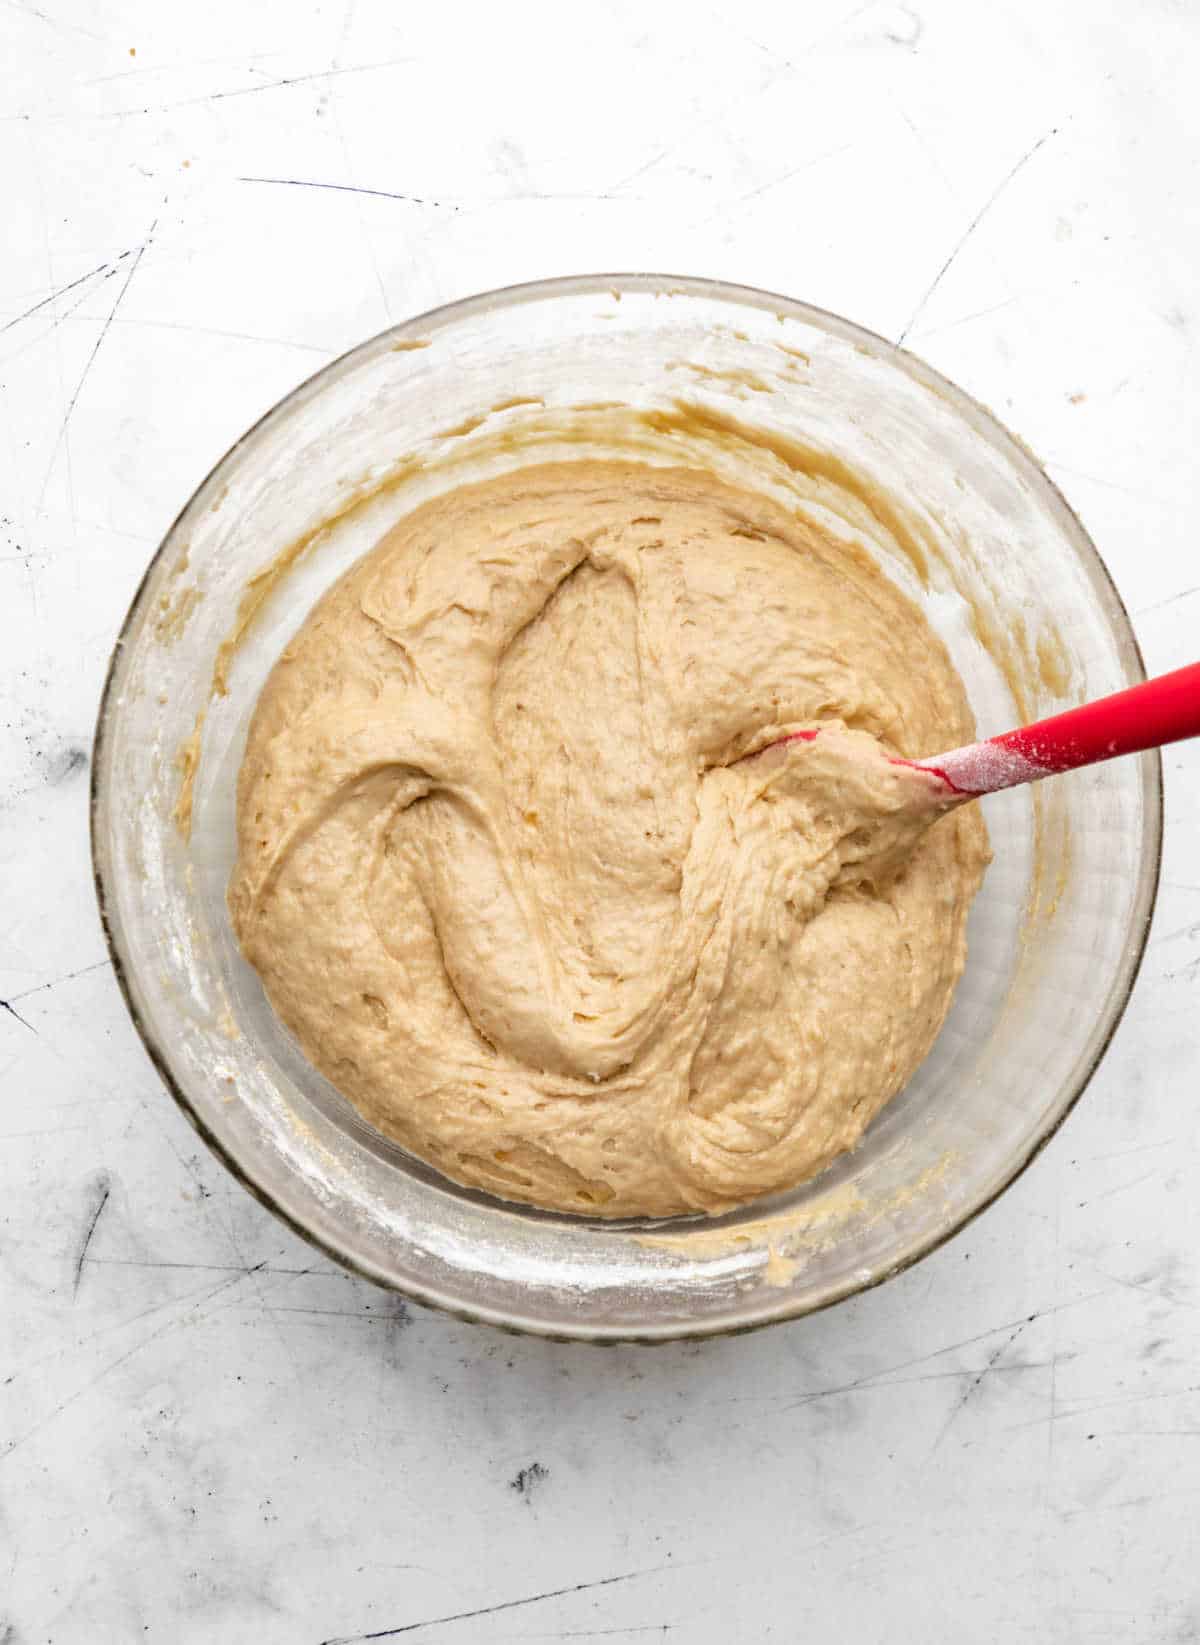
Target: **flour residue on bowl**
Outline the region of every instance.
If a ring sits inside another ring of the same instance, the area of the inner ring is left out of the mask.
[[[835,1247],[852,1226],[858,1235],[905,1211],[944,1183],[956,1160],[957,1151],[947,1150],[910,1182],[901,1184],[876,1200],[867,1198],[861,1185],[851,1179],[814,1197],[795,1209],[721,1228],[698,1226],[676,1233],[630,1235],[640,1245],[687,1263],[723,1263],[736,1258],[750,1259],[744,1276],[752,1284],[775,1288],[787,1288],[814,1257]]]

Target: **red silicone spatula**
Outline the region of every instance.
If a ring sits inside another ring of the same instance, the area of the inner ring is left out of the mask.
[[[1196,663],[1098,700],[980,742],[916,761],[897,761],[940,777],[955,797],[967,799],[1194,736],[1200,736],[1200,663]],[[819,731],[793,733],[781,742],[813,739]]]

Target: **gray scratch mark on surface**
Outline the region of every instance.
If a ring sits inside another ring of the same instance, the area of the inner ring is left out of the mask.
[[[55,111],[47,115],[22,112],[1,117],[0,123],[36,120],[42,123],[96,119],[120,119],[171,112],[177,109],[203,105],[227,99],[256,95],[344,75],[381,71],[396,66],[418,62],[417,58],[406,56],[373,63],[321,70],[255,85],[211,92],[152,106],[129,106],[81,115],[73,110]]]
[[[85,967],[25,990],[12,996],[9,1004],[18,1002],[38,994],[52,989],[64,983],[112,965],[112,958],[105,958]]]
[[[175,1317],[157,1328],[132,1347],[100,1369],[72,1394],[62,1401],[44,1418],[37,1422],[0,1452],[0,1465],[37,1434],[56,1421],[62,1414],[103,1380],[162,1336],[179,1327],[188,1316],[197,1312],[204,1304],[248,1277],[256,1268],[238,1274],[207,1289],[198,1300]]]
[[[391,199],[422,205],[441,207],[447,203],[432,198],[365,187],[313,180],[247,176],[239,176],[236,181],[246,183],[319,189]],[[458,206],[449,204],[448,209],[458,211]]]
[[[154,1302],[131,1315],[119,1318],[76,1337],[67,1347],[67,1352],[76,1353],[101,1339],[127,1332],[143,1321],[176,1309],[175,1322],[183,1322],[190,1314],[220,1293],[223,1288],[231,1286],[231,1282],[206,1279],[200,1285]],[[47,1363],[62,1362],[63,1347],[61,1345],[47,1353],[21,1364],[13,1376],[27,1377]],[[105,1260],[89,1256],[88,1265],[105,1265]],[[211,1318],[231,1305],[225,1304],[206,1317]],[[243,1269],[234,1278],[246,1278],[248,1271]],[[147,1344],[151,1337],[142,1340]]]
[[[262,1284],[258,1276],[265,1264],[265,1260],[252,1268],[246,1267],[247,1277],[254,1276],[253,1291],[259,1306],[259,1310],[278,1342],[294,1381],[299,1389],[301,1382],[299,1370],[294,1353],[283,1333],[278,1317],[271,1302],[264,1293]],[[245,1266],[245,1256],[235,1231],[233,1218],[229,1210],[229,1200],[233,1190],[232,1180],[227,1175],[223,1183],[226,1202],[226,1215],[221,1224],[229,1245],[236,1259]],[[209,1197],[197,1172],[192,1172],[202,1195],[202,1203],[207,1203]]]
[[[1081,1209],[1089,1205],[1128,1191],[1152,1179],[1160,1179],[1162,1173],[1158,1170],[1151,1170],[1127,1182],[1119,1184],[1113,1187],[1079,1202],[1076,1208]]]
[[[164,329],[186,334],[224,338],[286,348],[318,354],[327,359],[338,351],[333,347],[308,343],[288,338],[269,336],[187,324],[179,322],[146,319],[122,316],[115,320],[116,325],[144,329]]]
[[[1092,1271],[1109,1281],[1114,1285],[1146,1295],[1156,1300],[1167,1303],[1173,1306],[1193,1310],[1197,1309],[1198,1305],[1168,1289],[1150,1284],[1146,1281],[1127,1278],[1109,1273],[1105,1270],[1093,1265]]]
[[[958,191],[951,177],[943,166],[936,146],[929,144],[906,110],[893,94],[888,93],[888,100],[910,132],[925,158],[941,180],[950,198],[958,205],[962,204]]]
[[[1053,1500],[1056,1466],[1057,1426],[1055,1415],[1058,1409],[1058,1377],[1059,1321],[1056,1317],[1050,1324],[1050,1343],[1051,1361],[1049,1379],[1047,1442],[1044,1474],[1041,1491],[1043,1501]],[[1062,1274],[1062,1216],[1064,1193],[1061,1172],[1055,1181],[1054,1200],[1054,1235],[1053,1284],[1056,1295],[1060,1287]]]
[[[1176,1137],[1160,1141],[1143,1144],[1099,1155],[1092,1155],[1091,1159],[1093,1163],[1108,1161],[1115,1159],[1125,1158],[1138,1153],[1155,1150],[1171,1146],[1177,1141]]]
[[[404,56],[375,63],[340,67],[334,66],[324,70],[293,77],[286,77],[261,85],[216,92],[194,99],[187,102],[208,102],[261,93],[330,78],[377,71],[418,61],[416,57]],[[168,108],[187,104],[165,105]]]
[[[1182,938],[1190,939],[1200,933],[1200,921],[1193,921],[1185,925],[1152,940],[1150,946],[1156,948],[1165,946]]]
[[[0,336],[56,301],[60,297],[112,267],[109,263],[104,262],[72,281],[54,291],[21,313],[0,326]],[[122,258],[131,254],[126,252],[121,254]]]
[[[169,63],[145,63],[110,74],[92,77],[77,83],[81,88],[112,83],[119,80],[152,77],[177,71],[181,64]],[[258,67],[259,62],[278,56],[277,52],[266,51],[247,55],[197,58],[189,58],[186,66],[192,69],[215,66],[223,68],[231,65],[244,68],[249,72],[266,75],[268,71]]]
[[[784,70],[775,67],[764,81],[755,87],[740,86],[733,96],[712,107],[682,128],[674,139],[635,168],[599,191],[602,198],[609,199],[631,183],[645,176],[664,162],[689,147],[693,147],[701,134],[721,125],[730,111],[743,105],[750,99],[764,95],[792,68],[787,63]],[[692,108],[697,109],[703,105],[695,104]]]
[[[1177,602],[1190,597],[1200,592],[1200,585],[1194,585],[1153,604],[1140,609],[1133,614],[1138,618],[1166,608]]]
[[[6,367],[32,349],[38,347],[52,336],[68,320],[93,299],[102,286],[114,277],[118,270],[115,264],[106,270],[96,284],[83,291],[70,303],[51,313],[49,326],[45,331],[35,334],[5,355],[3,363]]]
[[[28,3],[18,3],[18,0],[3,0],[8,9],[15,13],[33,18],[50,27],[65,33],[78,35],[91,40],[104,43],[111,38],[78,24],[65,22],[52,16],[34,4]]]
[[[1037,1316],[1032,1314],[1028,1319],[1017,1326],[992,1353],[951,1410],[936,1438],[930,1454],[937,1450],[962,1411],[973,1397],[987,1376],[997,1367],[997,1363],[1028,1326],[1033,1323]]]
[[[912,1376],[891,1378],[887,1380],[870,1379],[821,1392],[812,1396],[814,1400],[849,1392],[869,1394],[902,1387],[916,1386],[929,1383],[952,1381],[960,1383],[973,1375],[970,1368],[961,1367],[945,1371],[927,1372]],[[991,1375],[1018,1375],[1049,1368],[1050,1358],[1021,1360],[1006,1364],[996,1364]],[[775,1404],[768,1396],[745,1399],[734,1398],[714,1403],[727,1404],[750,1403],[758,1406]],[[794,1403],[778,1407],[781,1412],[797,1409],[797,1405]],[[1074,1358],[1074,1354],[1063,1354],[1059,1359],[1068,1360]],[[805,1399],[800,1405],[811,1402]]]
[[[581,1630],[560,1630],[553,1633],[524,1634],[520,1637],[527,1639],[555,1639],[604,1637],[619,1635],[652,1634],[661,1636],[675,1629],[680,1624],[672,1623],[660,1623],[656,1624]],[[4,1645],[4,1641],[0,1640],[0,1645]]]
[[[357,1310],[312,1307],[271,1303],[270,1307],[273,1312],[320,1316],[332,1316],[352,1319],[375,1325],[386,1325],[392,1327],[405,1322],[405,1317],[399,1314],[389,1312],[369,1313]],[[268,1269],[264,1272],[284,1272],[284,1270]]]
[[[10,1001],[0,999],[0,1008],[7,1012],[19,1023],[31,1033],[38,1037],[38,1031],[18,1012]]]
[[[333,60],[333,68],[341,67],[342,58],[346,48],[353,25],[356,9],[356,0],[348,0],[343,18],[342,28],[337,50]]]
[[[792,77],[808,64],[814,51],[820,49],[841,38],[841,30],[869,7],[864,3],[855,5],[843,15],[821,26],[817,31],[796,42],[791,56],[785,55],[774,41],[769,44],[749,33],[730,17],[725,17],[718,9],[706,8],[707,15],[714,21],[723,24],[728,31],[752,46],[767,58],[775,72],[764,89],[769,89],[779,81]],[[908,43],[889,35],[895,44]],[[796,8],[796,15],[803,17],[803,8]]]
[[[394,320],[387,289],[366,218],[358,197],[353,201],[359,229],[374,276],[386,322],[390,326]],[[350,174],[354,169],[350,149],[342,119],[337,91],[335,87],[328,94],[328,103],[332,118],[331,123],[337,135],[346,174]]]
[[[156,215],[142,244],[137,248],[125,278],[83,368],[67,407],[51,452],[39,500],[40,509],[60,449],[67,435],[68,426],[85,384],[118,310],[128,291],[133,278],[147,249],[152,242],[159,219]]]
[[[39,143],[33,132],[26,131],[26,142],[31,158],[31,176],[36,188],[38,198],[40,235],[46,270],[47,286],[53,288],[56,283],[55,266],[49,227],[50,216],[43,162]],[[58,402],[65,400],[65,384],[62,339],[56,335],[57,327],[52,325],[51,332],[54,336],[53,354]],[[66,488],[72,518],[77,505],[69,446],[66,453]],[[30,569],[28,575],[31,607],[36,620],[38,613],[37,580]],[[87,293],[78,301],[86,300]]]
[[[1176,509],[1178,506],[1174,499],[1137,490],[1079,469],[1050,456],[1045,456],[1042,461],[1046,467],[1129,497],[1143,503]]]
[[[1115,1502],[1101,1502],[1075,1509],[1060,1509],[1057,1516],[1064,1522],[1103,1513],[1120,1512],[1128,1510],[1143,1510],[1152,1503],[1157,1504],[1162,1498],[1141,1495],[1130,1498],[1125,1498]],[[1196,1491],[1183,1491],[1170,1493],[1174,1495],[1195,1495]]]
[[[724,15],[722,11],[710,6],[704,6],[703,11],[709,21],[716,24],[724,31],[752,46],[773,64],[794,73],[795,65],[776,48],[768,46],[745,31],[732,17]]]
[[[742,195],[736,197],[732,204],[742,204],[757,198],[785,184],[793,178],[811,169],[822,162],[839,156],[849,151],[855,145],[844,144],[822,152],[788,171],[781,176],[774,178]]]
[[[9,10],[23,16],[28,16],[49,24],[53,21],[48,15],[27,0],[23,3],[19,3],[19,0],[3,0]]]
[[[1008,1432],[1017,1432],[1049,1422],[1053,1425],[1059,1422],[1072,1420],[1091,1415],[1099,1411],[1150,1403],[1165,1399],[1177,1399],[1200,1391],[1200,1382],[1180,1388],[1162,1390],[1155,1393],[1129,1396],[1081,1405],[1074,1405],[1056,1409],[1052,1415],[1046,1415],[1016,1424],[1003,1431]]]
[[[83,1124],[72,1126],[51,1126],[34,1128],[29,1130],[0,1132],[0,1141],[13,1141],[48,1135],[59,1136],[86,1131],[92,1128],[88,1125]],[[10,1064],[5,1064],[0,1073],[5,1072]]]
[[[924,27],[921,17],[905,4],[885,8],[875,27],[859,37],[860,42],[869,46],[885,41],[915,52],[923,33]],[[855,22],[865,14],[869,18],[875,9],[868,3],[853,10],[842,23]]]
[[[913,340],[941,336],[958,328],[993,314],[1019,301],[1018,296],[1012,296],[940,326],[924,329],[911,335]]]
[[[75,1261],[72,1294],[76,1298],[80,1288],[83,1267],[91,1241],[94,1236],[98,1223],[111,1195],[111,1177],[107,1171],[100,1171],[94,1180],[95,1202],[87,1219]]]
[[[987,198],[956,243],[920,299],[897,339],[897,347],[902,346],[918,319],[947,273],[986,216],[1017,176],[1052,136],[1056,135],[1059,128],[1055,127],[1038,139],[1025,154],[1021,156]]]
[[[910,1369],[995,1336],[1001,1332],[1024,1328],[1038,1320],[1084,1304],[1107,1294],[1104,1290],[1097,1290],[1065,1302],[1053,1305],[1018,1319],[1010,1320],[965,1339],[959,1340],[917,1357],[867,1374],[851,1382],[807,1393],[800,1399],[780,1408],[783,1412],[796,1409],[818,1400],[862,1389],[867,1389],[872,1385],[887,1386],[881,1379],[894,1377],[895,1373]],[[963,1371],[952,1374],[965,1375],[970,1373]]]
[[[553,1599],[608,1587],[651,1575],[670,1568],[665,1565],[620,1574],[590,1582],[581,1583],[497,1604],[400,1625],[394,1628],[333,1637],[321,1642],[321,1645],[367,1645],[371,1641],[395,1638],[403,1634],[444,1626],[460,1621],[474,1619],[537,1604]]]
[[[1142,1439],[1162,1437],[1179,1437],[1200,1438],[1200,1426],[1195,1427],[1163,1427],[1153,1428],[1139,1427],[1131,1429],[1123,1429],[1109,1428],[1105,1430],[1105,1438],[1133,1438]]]
[[[664,148],[642,164],[607,187],[604,191],[606,197],[610,197],[631,183],[643,177],[684,146],[681,140]]]
[[[847,152],[853,148],[854,144],[844,144],[815,155],[805,162],[745,193],[724,202],[713,212],[700,219],[695,226],[701,227],[727,215],[732,208],[743,205],[781,187],[794,178],[813,169],[820,164]]]
[[[88,1256],[88,1264],[158,1270],[205,1271],[238,1274],[245,1274],[249,1270],[242,1264],[121,1258],[104,1258]],[[342,1279],[352,1283],[354,1277],[335,1268],[323,1269],[316,1265],[300,1268],[264,1263],[257,1265],[259,1270],[267,1274],[295,1277],[321,1273],[323,1277]]]

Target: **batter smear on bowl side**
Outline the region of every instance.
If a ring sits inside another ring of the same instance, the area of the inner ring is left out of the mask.
[[[259,699],[238,784],[239,853],[228,900],[240,946],[308,1057],[378,1129],[455,1180],[515,1200],[596,1217],[723,1211],[812,1177],[855,1142],[930,1050],[964,965],[966,917],[989,856],[976,805],[930,820],[911,799],[924,776],[888,762],[970,742],[974,727],[961,682],[922,612],[853,545],[701,470],[564,460],[454,490],[409,514],[326,595],[285,650]],[[821,737],[749,758],[788,731],[816,727]]]

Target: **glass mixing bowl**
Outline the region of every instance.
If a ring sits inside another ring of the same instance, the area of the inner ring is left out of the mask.
[[[223,897],[234,852],[233,787],[250,713],[272,663],[320,593],[402,513],[441,488],[534,459],[635,453],[650,462],[703,463],[839,523],[923,604],[961,671],[984,735],[1143,678],[1137,643],[1114,587],[1081,525],[1029,453],[982,408],[912,356],[836,317],[781,297],[704,281],[641,276],[563,279],[472,298],[403,324],[355,349],[296,390],[237,443],[185,506],[148,569],[115,648],[97,725],[92,824],[96,882],[117,975],[151,1058],[198,1132],[262,1202],[338,1260],[368,1277],[462,1316],[563,1338],[646,1340],[732,1331],[804,1314],[875,1284],[937,1247],[1015,1179],[1077,1100],[1120,1019],[1140,960],[1156,887],[1162,829],[1158,756],[1124,760],[984,801],[995,857],[971,916],[967,967],[939,1042],[909,1087],[883,1111],[858,1148],[813,1182],[720,1219],[617,1224],[533,1211],[457,1187],[374,1132],[303,1059],[231,938]]]

